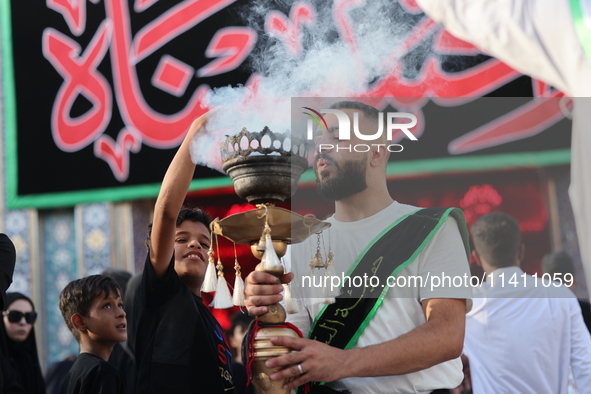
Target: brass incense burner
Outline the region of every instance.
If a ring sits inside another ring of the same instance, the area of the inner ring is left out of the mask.
[[[236,193],[249,202],[257,205],[258,209],[229,216],[221,220],[216,219],[212,224],[213,232],[239,244],[250,244],[254,256],[262,260],[254,270],[267,272],[277,277],[276,284],[285,271],[279,260],[285,253],[288,245],[304,241],[312,234],[322,231],[331,225],[313,217],[303,216],[291,211],[273,205],[289,198],[295,193],[300,176],[308,168],[307,157],[307,145],[305,141],[293,139],[289,134],[275,134],[266,127],[260,132],[250,132],[245,128],[235,136],[228,137],[221,145],[223,169],[232,179]],[[253,381],[258,394],[287,394],[291,391],[283,389],[285,381],[273,382],[268,377],[278,369],[271,370],[265,366],[265,360],[288,353],[292,349],[273,345],[269,339],[274,336],[299,336],[292,328],[278,327],[262,327],[257,333],[254,339]],[[286,313],[281,304],[269,305],[269,312],[256,318],[263,323],[285,323]]]

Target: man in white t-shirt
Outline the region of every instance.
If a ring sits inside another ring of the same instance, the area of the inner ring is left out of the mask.
[[[470,308],[470,287],[460,285],[430,286],[432,276],[468,277],[469,269],[465,248],[456,220],[448,217],[439,223],[399,272],[396,277],[421,277],[425,284],[389,287],[379,300],[383,300],[352,348],[345,350],[315,340],[281,337],[273,339],[273,344],[291,347],[295,352],[266,361],[269,368],[287,367],[271,376],[272,380],[295,378],[286,387],[293,388],[309,382],[332,382],[325,385],[339,392],[366,393],[425,393],[456,387],[462,380],[460,356],[463,341],[466,311]],[[328,232],[334,253],[334,275],[339,276],[350,268],[360,254],[385,228],[419,209],[393,201],[387,189],[386,168],[389,152],[373,144],[369,152],[359,153],[345,147],[364,142],[354,135],[348,140],[339,140],[337,116],[326,114],[327,128],[320,127],[316,139],[315,169],[320,193],[326,198],[335,201],[335,214],[328,220],[333,224]],[[316,249],[316,239],[293,246],[291,263],[295,279],[292,288],[301,308],[297,314],[288,316],[288,320],[300,328],[306,338],[324,306],[318,303],[318,294],[306,292],[302,277],[309,274],[308,264]],[[281,300],[282,285],[262,285],[275,282],[274,277],[262,272],[252,272],[246,280],[245,302],[251,314],[259,315],[268,311],[266,306]],[[340,110],[353,120],[353,113],[358,112],[360,131],[365,134],[373,134],[377,128],[378,110],[357,102],[340,102],[330,107]],[[394,257],[385,255],[382,264],[390,262]],[[282,278],[287,281],[293,278],[293,273]],[[395,245],[398,238],[386,241]]]
[[[574,294],[563,284],[525,274],[519,267],[524,252],[518,223],[511,216],[498,212],[482,216],[472,227],[471,231],[474,248],[472,255],[488,276],[482,287],[474,287],[473,307],[467,316],[464,352],[469,361],[473,393],[567,393],[569,384],[569,369],[572,369],[574,380],[581,393],[591,389],[591,338],[583,321],[580,308]]]

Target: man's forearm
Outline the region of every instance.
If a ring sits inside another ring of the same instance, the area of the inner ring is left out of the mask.
[[[311,381],[329,382],[350,377],[366,377],[400,375],[424,369],[459,356],[462,350],[465,326],[465,299],[431,299],[422,302],[427,322],[411,331],[392,340],[384,343],[357,349],[343,350],[314,340],[289,337],[272,337],[271,342],[275,345],[288,347],[296,350],[285,355],[267,360],[265,365],[269,368],[281,369],[271,375],[271,380],[294,379],[287,384],[287,388],[293,388]]]
[[[350,370],[343,371],[346,376],[365,377],[395,375],[401,375],[422,370],[443,362],[459,357],[462,353],[465,325],[465,300],[446,300],[455,301],[448,316],[438,316],[429,320],[424,324],[397,338],[384,343],[362,348],[352,349],[345,352],[347,360],[342,364]]]

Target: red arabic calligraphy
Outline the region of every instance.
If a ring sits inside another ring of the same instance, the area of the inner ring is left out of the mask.
[[[197,0],[183,1],[163,14],[140,30],[135,36],[133,48],[132,63],[135,64],[154,52],[164,44],[169,42],[174,38],[186,31],[192,28],[205,19],[220,10],[235,2],[237,0],[211,0],[207,1]],[[129,13],[127,9],[127,5],[120,1],[111,1],[106,5],[113,10],[107,16],[121,18],[122,25],[129,30]]]
[[[47,7],[56,11],[62,14],[71,32],[77,36],[81,35],[84,32],[86,23],[86,0],[47,0]]]
[[[140,151],[142,143],[161,149],[171,148],[179,144],[193,119],[206,111],[202,104],[210,88],[202,83],[190,94],[185,94],[192,78],[219,75],[235,70],[252,51],[258,36],[252,28],[239,26],[223,26],[213,34],[205,53],[212,61],[202,66],[187,64],[169,54],[161,55],[151,79],[152,86],[176,97],[189,97],[183,109],[173,114],[162,114],[147,103],[142,93],[136,68],[139,62],[152,56],[164,46],[216,13],[233,4],[236,0],[187,0],[178,3],[144,26],[132,37],[131,19],[128,0],[104,0],[106,16],[84,51],[76,41],[51,27],[46,28],[43,34],[43,54],[64,80],[54,100],[51,129],[55,144],[65,152],[74,152],[94,143],[95,156],[106,161],[119,181],[127,181],[129,174],[129,155]],[[444,71],[441,66],[440,54],[473,56],[479,53],[477,48],[452,36],[424,16],[402,42],[382,64],[383,78],[365,89],[361,96],[371,100],[380,109],[390,104],[407,108],[423,119],[422,108],[429,99],[444,105],[460,105],[493,91],[521,75],[497,59],[490,59],[468,69],[452,73]],[[449,147],[450,154],[458,154],[533,135],[560,118],[556,106],[550,107],[537,99],[525,106],[452,142]],[[314,6],[304,1],[293,4],[288,16],[276,10],[269,10],[265,19],[265,31],[275,37],[295,59],[302,54],[302,28],[318,23]],[[332,17],[351,53],[351,60],[361,71],[362,65],[356,32],[349,15],[355,9],[364,5],[363,0],[336,0]],[[86,8],[84,0],[47,0],[47,7],[61,14],[73,35],[80,36],[86,28]],[[417,77],[407,80],[402,73],[401,58],[432,37],[432,53],[425,61]],[[104,134],[112,117],[113,95],[125,126],[119,133],[116,141]],[[74,118],[69,114],[78,95],[84,96],[93,105],[87,112]],[[113,78],[111,83],[96,69],[109,52]],[[556,96],[560,94],[544,84],[534,81],[535,96]],[[407,13],[417,15],[422,13],[414,0],[398,0]],[[158,0],[134,0],[134,12],[140,13],[152,6]],[[506,129],[506,123],[520,119],[520,129]],[[413,131],[419,136],[423,131],[424,121]],[[255,87],[260,76],[253,75],[249,83]],[[539,113],[547,115],[540,121]]]
[[[298,57],[302,51],[301,38],[302,28],[303,24],[311,25],[315,22],[316,14],[314,9],[309,3],[295,3],[290,12],[289,20],[283,13],[273,10],[268,13],[265,22],[265,31],[281,40],[293,57]]]
[[[135,0],[134,7],[134,11],[138,13],[139,13],[147,9],[159,0]]]
[[[109,83],[96,69],[107,52],[109,40],[109,25],[106,20],[101,25],[83,55],[78,44],[63,34],[51,28],[45,29],[43,37],[43,51],[44,55],[65,80],[57,93],[52,114],[52,131],[54,140],[59,148],[67,152],[77,151],[86,146],[105,130],[110,119],[112,99]],[[80,93],[92,103],[93,107],[84,114],[76,118],[70,117],[70,110],[76,98]]]
[[[126,1],[105,0],[107,18],[113,22],[113,37],[110,51],[113,68],[114,89],[122,116],[126,124],[138,130],[142,135],[143,140],[146,144],[163,148],[169,148],[179,144],[187,130],[193,120],[204,112],[200,102],[202,98],[199,89],[194,93],[184,109],[174,115],[163,115],[152,109],[146,102],[140,90],[138,77],[134,67],[134,61],[127,56],[132,52],[131,33],[129,23],[129,12]]]
[[[94,150],[97,157],[101,158],[107,162],[116,178],[120,181],[125,181],[129,173],[129,158],[128,151],[136,153],[141,149],[141,135],[135,129],[123,129],[119,134],[116,143],[108,135],[101,135],[96,141],[94,145]]]
[[[206,56],[210,58],[218,58],[197,71],[199,77],[218,75],[232,70],[238,67],[245,59],[252,50],[255,44],[257,35],[253,30],[245,27],[229,27],[218,30],[212,39],[206,51]]]
[[[96,156],[108,162],[116,178],[122,182],[128,179],[129,171],[129,152],[138,152],[142,142],[154,147],[169,148],[178,145],[193,119],[205,111],[201,104],[209,88],[204,85],[197,88],[182,111],[171,115],[161,114],[149,106],[143,97],[135,68],[136,64],[173,39],[236,0],[194,0],[181,2],[142,28],[132,40],[129,11],[127,1],[115,0],[105,0],[106,17],[83,55],[78,43],[52,28],[45,29],[43,40],[43,54],[65,80],[56,97],[52,114],[52,133],[57,146],[67,152],[77,151],[94,142],[94,151]],[[223,29],[215,35],[208,49],[207,55],[216,59],[200,70],[201,75],[212,75],[229,71],[239,66],[251,50],[256,39],[256,31],[245,27]],[[195,75],[194,68],[166,54],[161,60],[152,80],[153,85],[173,95],[181,96],[186,89],[190,78]],[[86,18],[84,1],[49,0],[48,7],[62,14],[71,32],[78,36],[84,32]],[[126,126],[120,133],[116,143],[109,137],[103,134],[111,119],[112,98],[113,94]],[[92,108],[77,118],[70,117],[71,108],[78,95],[82,95],[92,103]],[[109,83],[97,69],[97,65],[103,60],[108,49],[110,54],[113,71],[113,92]],[[137,13],[151,6],[156,1],[136,0],[134,9]]]

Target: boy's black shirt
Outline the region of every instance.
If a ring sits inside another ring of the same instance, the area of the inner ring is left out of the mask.
[[[63,394],[125,394],[123,382],[119,373],[116,368],[101,358],[91,353],[81,353],[73,364],[64,381],[61,392]]]
[[[135,348],[136,363],[138,368],[137,393],[173,394],[194,393],[234,393],[234,386],[231,369],[231,356],[223,331],[217,321],[202,301],[201,297],[194,295],[179,277],[174,269],[174,255],[164,278],[157,278],[148,255],[143,272],[143,277],[136,296],[137,328]]]

